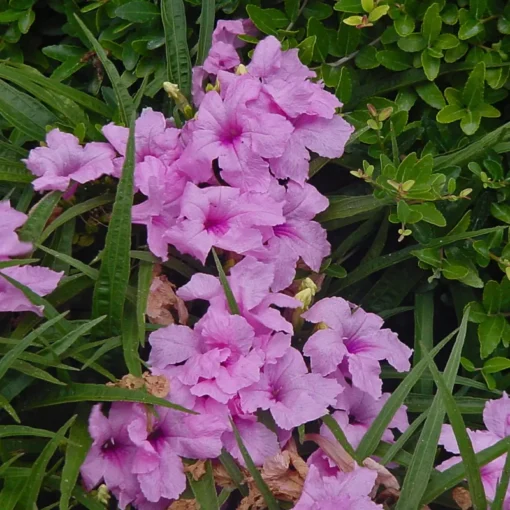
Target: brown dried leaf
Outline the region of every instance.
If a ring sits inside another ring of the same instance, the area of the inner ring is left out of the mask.
[[[147,392],[152,395],[159,398],[165,398],[170,391],[170,383],[167,378],[161,375],[152,375],[148,372],[143,373],[143,379]]]
[[[151,323],[163,325],[167,326],[176,322],[172,312],[176,312],[179,324],[187,324],[189,316],[186,306],[183,300],[174,293],[175,285],[169,281],[165,275],[160,275],[160,267],[156,266],[154,272],[154,276],[148,297],[146,313]]]
[[[192,464],[185,465],[184,469],[185,473],[190,473],[194,480],[197,481],[204,475],[206,474],[207,470],[206,465],[206,461],[200,460]]]
[[[472,508],[472,501],[471,496],[468,490],[462,487],[455,487],[452,492],[452,496],[454,500],[461,510],[468,510]]]
[[[213,475],[216,485],[222,488],[230,489],[234,489],[237,487],[233,481],[224,467],[220,462],[213,462]]]
[[[200,508],[198,504],[195,499],[181,499],[175,501],[169,506],[167,510],[199,510]]]
[[[140,389],[144,387],[145,383],[144,379],[135,376],[131,374],[127,374],[122,377],[119,381],[115,382],[110,382],[106,383],[107,386],[111,386],[128,389],[132,390],[136,390]]]

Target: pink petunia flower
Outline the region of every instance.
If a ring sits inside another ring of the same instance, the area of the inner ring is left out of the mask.
[[[411,369],[409,360],[412,350],[400,341],[397,335],[388,329],[382,329],[383,321],[379,316],[366,312],[360,308],[355,308],[342,298],[334,297],[320,300],[301,316],[313,323],[324,323],[328,329],[321,329],[312,335],[304,346],[303,353],[311,359],[312,371],[327,375],[340,368],[343,374],[351,379],[354,386],[378,398],[382,395],[382,382],[379,375],[381,370],[379,362],[386,359],[396,370],[403,372]]]
[[[59,282],[63,276],[65,272],[56,272],[45,267],[35,266],[15,266],[6,268],[0,270],[0,273],[4,274],[30,289],[36,294],[40,296],[45,296],[55,290]],[[0,312],[18,312],[31,311],[41,316],[44,308],[43,306],[36,306],[27,298],[23,292],[10,283],[4,278],[0,277]]]
[[[268,197],[253,193],[241,193],[238,189],[220,186],[201,189],[189,182],[185,187],[182,197],[180,215],[175,226],[171,227],[165,235],[165,239],[183,253],[191,254],[204,263],[207,256],[213,246],[241,254],[255,248],[262,247],[262,236],[259,227],[276,225],[284,221],[282,214],[282,206]]]
[[[496,400],[490,400],[486,402],[483,414],[483,421],[488,430],[467,430],[475,452],[479,452],[495,444],[502,439],[510,435],[510,399],[505,391],[502,397]],[[506,453],[480,468],[480,473],[487,498],[491,500],[494,498],[497,486],[501,477],[506,458]],[[436,469],[442,471],[462,461],[456,438],[451,425],[443,425],[439,442],[446,450],[456,455],[440,464]],[[507,495],[505,504],[510,503],[510,494]]]
[[[334,476],[322,476],[317,468],[312,464],[305,481],[302,495],[294,507],[295,510],[383,510],[383,506],[374,503],[369,496],[376,483],[377,473],[367,468],[360,468],[348,473],[339,472]]]
[[[32,244],[20,241],[16,230],[24,224],[27,219],[27,215],[18,211],[10,206],[10,201],[0,201],[0,214],[2,218],[2,222],[0,225],[0,261],[13,257],[17,257],[26,254],[32,250]]]
[[[282,317],[281,313],[271,305],[286,308],[294,308],[302,305],[299,301],[285,294],[271,293],[270,288],[276,279],[274,264],[258,262],[253,257],[245,257],[230,270],[230,274],[227,278],[237,304],[241,314],[253,328],[257,336],[278,332],[293,333],[292,325]],[[199,273],[192,276],[190,282],[182,287],[177,292],[178,296],[187,301],[195,299],[201,299],[209,301],[213,308],[228,310],[225,293],[218,278],[213,276]]]
[[[257,191],[264,192],[268,189],[271,179],[266,158],[274,158],[282,155],[293,130],[292,124],[280,115],[269,113],[262,113],[247,107],[246,103],[257,98],[260,94],[261,84],[249,76],[240,76],[230,85],[224,98],[214,91],[207,92],[202,102],[193,125],[192,139],[189,151],[211,162],[217,158],[222,177],[227,183],[244,191]]]
[[[259,381],[251,386],[240,391],[241,406],[244,411],[249,413],[254,412],[258,409],[270,410],[277,425],[283,429],[289,430],[302,424],[319,418],[326,414],[328,406],[334,403],[338,394],[342,391],[342,387],[333,380],[324,378],[318,374],[309,373],[301,353],[294,348],[290,348],[285,355],[276,364],[266,365]]]
[[[62,132],[58,129],[54,129],[46,135],[46,146],[36,148],[30,151],[28,158],[23,161],[31,172],[38,177],[32,183],[35,190],[40,191],[55,190],[66,191],[72,182],[83,184],[97,179],[103,175],[111,175],[114,171],[114,165],[115,151],[108,143],[92,142],[82,147],[79,142],[78,138],[71,134]]]

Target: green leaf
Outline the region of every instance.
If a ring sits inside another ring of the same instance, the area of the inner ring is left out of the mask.
[[[133,186],[135,159],[135,142],[134,133],[135,119],[133,114],[130,129],[125,160],[117,190],[116,197],[106,238],[104,251],[99,276],[94,288],[93,305],[93,317],[96,318],[102,315],[107,315],[107,320],[101,324],[101,331],[104,336],[111,336],[114,330],[116,335],[121,331],[125,297],[128,286],[130,270],[130,257],[129,253],[131,242],[131,209],[133,201]]]
[[[328,414],[322,418],[323,423],[325,424],[339,443],[352,458],[355,459],[358,464],[361,465],[363,460],[356,452],[352,446],[349,442],[342,429],[336,420],[332,416]]]
[[[246,8],[247,13],[257,28],[266,34],[277,36],[278,29],[286,28],[289,23],[289,20],[284,13],[277,9],[269,8],[271,9],[263,9],[255,5],[249,4]]]
[[[423,357],[423,346],[429,350],[433,349],[434,335],[434,293],[430,291],[423,293],[416,293],[415,298],[415,312],[414,316],[415,330],[413,361],[415,367]],[[419,393],[433,395],[433,386],[432,381],[423,379],[418,383]]]
[[[65,387],[60,388],[56,391],[52,390],[41,393],[32,399],[24,403],[24,409],[32,409],[70,403],[83,402],[114,402],[118,401],[129,402],[137,402],[141,403],[161,406],[192,414],[196,413],[162,398],[155,397],[142,390],[134,390],[97,384],[86,384],[72,383]]]
[[[491,203],[491,214],[497,219],[505,223],[510,224],[510,206],[506,204],[502,203]]]
[[[220,510],[213,473],[211,461],[210,460],[206,462],[206,473],[198,480],[194,480],[192,473],[187,473],[188,482],[195,497],[197,503],[202,510]]]
[[[35,20],[35,15],[34,10],[30,9],[26,11],[25,11],[22,16],[18,19],[18,25],[19,31],[23,34],[27,34]]]
[[[22,493],[23,501],[25,510],[33,510],[36,506],[37,500],[39,495],[49,462],[64,439],[66,433],[77,417],[73,416],[57,431],[54,437],[50,440],[42,451],[40,455],[34,463],[26,480]]]
[[[214,248],[212,250],[213,256],[215,263],[219,276],[220,281],[224,290],[227,301],[229,308],[231,314],[236,315],[240,315],[240,310],[230,286],[220,261]]]
[[[333,14],[333,10],[331,6],[322,2],[321,0],[317,0],[304,4],[303,14],[305,18],[315,17],[319,20],[323,20],[329,18]],[[299,1],[296,1],[296,3],[299,10]],[[288,16],[292,18],[286,10]]]
[[[412,34],[403,38],[399,38],[397,42],[398,47],[402,50],[406,52],[412,53],[421,51],[426,48],[427,44],[425,38],[420,34]]]
[[[467,111],[461,120],[460,126],[464,133],[469,136],[473,135],[478,129],[480,124],[481,118],[481,114],[476,111]]]
[[[469,269],[465,266],[454,261],[444,260],[442,268],[442,273],[445,278],[452,280],[460,280],[466,277],[469,273]]]
[[[368,18],[371,23],[375,23],[377,21],[382,17],[387,14],[391,6],[387,5],[380,5],[371,11],[368,17]]]
[[[437,113],[436,118],[437,122],[442,124],[446,124],[454,122],[459,120],[463,118],[467,111],[463,107],[456,105],[448,105],[443,108]]]
[[[388,69],[395,71],[401,71],[409,69],[412,67],[412,57],[406,53],[401,51],[395,50],[382,50],[377,53],[377,59],[379,63]]]
[[[487,0],[470,0],[470,12],[476,17],[474,18],[480,19],[482,18],[487,8]]]
[[[46,133],[46,126],[55,123],[58,118],[38,101],[32,97],[12,87],[2,80],[0,80],[0,114],[13,126],[29,137],[30,140],[44,140]]]
[[[119,110],[121,119],[124,125],[128,125],[129,122],[134,113],[134,107],[133,100],[130,95],[116,68],[113,63],[109,60],[105,51],[99,42],[92,33],[76,14],[75,16],[76,20],[82,30],[99,58],[111,82],[117,101],[117,106]]]
[[[89,321],[76,328],[71,331],[66,335],[61,337],[57,340],[51,345],[52,352],[58,356],[64,355],[74,344],[77,340],[84,336],[88,333],[98,324],[106,317],[102,316],[95,320]]]
[[[141,377],[142,373],[138,351],[138,346],[140,345],[139,338],[140,328],[145,327],[145,319],[142,325],[138,324],[136,309],[130,302],[125,302],[124,315],[122,322],[122,346],[124,359],[128,373],[135,375],[137,377]]]
[[[244,483],[244,475],[240,470],[236,462],[228,451],[223,448],[219,460],[238,489],[243,496],[248,496],[248,491],[246,486]]]
[[[439,109],[445,108],[446,104],[443,95],[441,91],[434,82],[427,82],[416,87],[416,90],[420,97],[428,104],[434,108]]]
[[[363,9],[361,4],[361,0],[338,0],[333,8],[337,11],[343,12],[354,13],[362,13]]]
[[[498,315],[498,316],[487,317],[478,327],[478,334],[480,342],[480,354],[482,359],[488,357],[497,347],[502,337],[507,322],[503,316]]]
[[[115,15],[120,18],[135,23],[147,23],[159,18],[160,12],[156,5],[146,0],[135,0],[128,2],[121,5],[115,9]]]
[[[502,295],[502,290],[498,282],[491,280],[485,284],[483,295],[483,306],[485,310],[489,314],[497,314],[501,311]]]
[[[189,97],[191,93],[191,63],[187,39],[187,26],[185,8],[183,0],[161,0],[161,14],[165,35],[165,42],[167,70],[169,81],[176,83],[185,96]]]
[[[62,471],[60,486],[60,495],[59,510],[68,510],[70,499],[78,478],[80,468],[85,459],[91,444],[91,439],[88,432],[88,426],[87,421],[78,417],[71,427],[69,438],[66,448],[65,462]]]
[[[358,68],[363,69],[372,69],[378,67],[380,64],[377,58],[377,49],[373,46],[366,46],[361,48],[359,52],[355,58],[355,63]]]
[[[443,215],[437,208],[435,204],[431,202],[421,204],[413,205],[412,210],[422,215],[424,221],[431,224],[441,227],[445,227],[447,223]]]
[[[474,110],[478,106],[483,103],[484,96],[485,74],[485,62],[479,62],[471,72],[465,85],[462,94],[462,98],[464,103],[470,110]]]
[[[300,1],[298,0],[285,0],[285,12],[290,20],[291,22],[295,22],[297,19],[299,15]],[[310,17],[315,15],[316,14],[311,13]],[[305,16],[308,17],[307,15],[305,12]]]
[[[316,40],[317,40],[316,36],[311,36],[304,39],[300,43],[297,47],[299,51],[299,57],[303,64],[308,65],[312,62]]]
[[[426,41],[428,47],[432,45],[432,44],[438,37],[441,32],[442,24],[442,19],[440,15],[440,7],[438,3],[433,3],[427,10],[424,16],[421,31]]]
[[[394,22],[394,26],[396,31],[400,36],[404,38],[412,34],[414,30],[415,26],[415,21],[409,14],[404,14],[397,18]]]
[[[487,314],[484,308],[481,303],[475,301],[468,304],[470,305],[469,313],[469,318],[470,322],[479,323],[483,322],[487,318]]]
[[[138,284],[136,290],[137,293],[136,298],[136,311],[138,335],[138,340],[141,346],[145,344],[145,318],[148,298],[153,277],[153,264],[142,261],[139,266],[138,277]]]
[[[241,438],[238,430],[235,424],[231,418],[229,417],[237,444],[246,466],[250,474],[253,478],[255,484],[262,495],[269,510],[279,510],[279,506],[276,500],[267,485],[263,479],[261,474],[256,467]]]
[[[466,40],[476,36],[483,33],[484,29],[483,25],[473,18],[469,18],[461,24],[458,34],[459,40]]]
[[[5,158],[0,157],[0,181],[8,181],[14,183],[22,183],[26,184],[32,182],[34,178],[34,176],[31,172],[27,170],[24,164]]]
[[[307,26],[307,36],[310,37],[316,36],[316,42],[314,48],[314,61],[325,62],[328,55],[329,47],[329,39],[326,32],[323,24],[315,18],[311,17],[308,21]]]
[[[361,213],[378,210],[383,207],[385,203],[377,199],[372,195],[365,195],[356,197],[342,196],[330,197],[330,204],[328,208],[325,212],[320,214],[317,218],[319,222],[324,222],[342,218],[346,218],[357,215]]]
[[[406,473],[399,499],[396,506],[396,510],[406,510],[412,508],[420,508],[420,502],[433,469],[437,445],[444,420],[445,408],[441,394],[436,394],[421,433],[410,465]],[[459,366],[462,350],[466,337],[468,321],[468,313],[464,314],[458,334],[444,372],[444,382],[447,392],[452,393]],[[432,352],[423,361],[427,366]]]
[[[440,59],[430,55],[429,51],[426,48],[421,55],[421,62],[426,76],[429,81],[434,81],[437,77],[439,73],[440,67]]]
[[[491,505],[491,510],[503,510],[503,505],[506,498],[507,491],[510,478],[510,455],[507,455],[501,476],[499,480],[494,498]]]
[[[63,193],[57,191],[53,191],[43,196],[35,206],[31,210],[27,220],[20,231],[20,239],[26,242],[36,242],[41,232],[51,216]]]
[[[15,410],[10,404],[8,400],[2,395],[0,393],[0,409],[3,409],[18,423],[22,422],[21,421],[18,416]],[[0,500],[1,498],[1,493],[0,495]]]
[[[364,459],[372,455],[376,449],[383,435],[396,413],[400,408],[409,393],[419,380],[427,368],[427,360],[423,359],[409,372],[401,383],[386,402],[384,406],[363,437],[356,451],[360,458]],[[441,341],[429,354],[434,357],[449,341],[453,337],[453,333]]]
[[[195,65],[202,65],[208,54],[212,41],[212,33],[214,29],[215,19],[215,0],[202,0],[202,8],[200,18],[200,28],[197,57]]]
[[[0,438],[9,437],[27,436],[36,437],[53,438],[55,435],[55,433],[51,431],[43,429],[35,428],[27,426],[13,425],[3,425],[0,431]]]
[[[483,371],[487,373],[497,373],[506,370],[510,368],[510,359],[502,357],[495,357],[490,359],[485,362],[483,367]]]

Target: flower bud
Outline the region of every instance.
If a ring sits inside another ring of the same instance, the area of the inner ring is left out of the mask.
[[[169,82],[163,82],[163,88],[170,98],[174,100],[178,109],[183,112],[188,119],[193,117],[193,113],[192,108],[188,100],[180,90],[176,84]]]
[[[244,75],[248,73],[247,67],[243,64],[239,64],[235,70],[235,74],[238,75]]]

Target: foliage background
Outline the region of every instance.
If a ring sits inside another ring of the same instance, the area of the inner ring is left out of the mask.
[[[144,307],[154,260],[146,249],[143,229],[119,230],[129,219],[128,181],[116,185],[110,178],[80,188],[75,199],[66,202],[58,192],[36,197],[30,186],[31,177],[20,160],[54,126],[76,134],[82,140],[101,140],[100,127],[111,120],[127,125],[135,106],[151,106],[179,119],[179,112],[160,88],[168,78],[190,94],[190,65],[203,62],[215,19],[250,17],[262,33],[279,37],[285,47],[299,47],[302,61],[311,66],[344,104],[343,114],[358,129],[341,160],[313,159],[310,171],[315,185],[330,198],[330,208],[319,218],[329,232],[334,251],[323,267],[326,277],[320,296],[339,295],[383,316],[404,341],[415,348],[414,367],[443,337],[458,327],[469,303],[469,324],[465,323],[453,350],[448,345],[435,359],[454,398],[439,406],[431,374],[405,380],[406,394],[396,394],[409,408],[417,429],[392,452],[400,466],[396,471],[405,481],[400,508],[413,508],[408,497],[419,482],[424,503],[439,497],[436,508],[454,507],[450,495],[437,487],[453,487],[463,476],[430,474],[438,445],[433,424],[427,419],[422,432],[434,432],[426,446],[418,442],[420,426],[432,413],[440,424],[446,411],[474,429],[480,424],[484,402],[508,387],[510,330],[509,151],[510,6],[499,0],[420,1],[320,0],[251,1],[113,0],[78,2],[67,0],[2,0],[0,6],[0,194],[31,215],[21,235],[37,245],[33,257],[52,268],[67,271],[65,281],[48,299],[44,323],[32,316],[4,316],[0,325],[0,424],[1,489],[0,509],[75,508],[102,509],[102,504],[82,490],[76,475],[87,448],[86,418],[92,402],[128,398],[155,402],[148,394],[103,386],[129,372],[139,374],[146,356]],[[190,258],[178,256],[164,266],[175,284],[183,284],[200,266]],[[111,276],[121,266],[127,299],[117,290],[109,302],[92,297],[115,288]],[[398,374],[385,369],[388,389],[398,386]],[[114,243],[122,244],[122,257],[116,261],[111,254]],[[375,431],[363,446],[377,440]],[[509,447],[503,442],[491,455]],[[459,360],[462,374],[455,379]],[[246,37],[249,52],[254,41]]]

